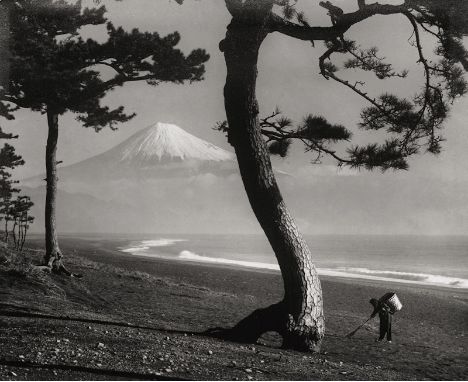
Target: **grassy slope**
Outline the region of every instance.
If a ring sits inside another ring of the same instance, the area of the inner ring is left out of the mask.
[[[354,328],[368,313],[357,302],[370,295],[378,296],[384,289],[377,286],[324,280],[328,330],[322,354],[315,355],[279,350],[276,336],[268,336],[255,345],[245,345],[217,340],[198,333],[212,326],[230,326],[254,309],[277,300],[281,290],[279,275],[191,265],[180,266],[169,262],[150,263],[114,263],[110,254],[98,253],[91,257],[69,252],[68,263],[74,270],[86,274],[82,280],[36,272],[27,259],[39,262],[41,252],[30,250],[23,256],[0,249],[0,379],[239,379],[326,380],[349,379],[466,379],[466,358],[463,352],[465,323],[459,324],[466,314],[466,297],[448,301],[446,293],[404,291],[404,301],[423,310],[405,318],[396,329],[396,344],[378,344],[373,342],[377,322],[372,322],[351,340],[344,339],[343,335]],[[431,307],[440,313],[428,317],[424,304],[419,306],[417,301],[430,301]]]

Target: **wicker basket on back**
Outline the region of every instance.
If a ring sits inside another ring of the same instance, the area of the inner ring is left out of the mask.
[[[379,299],[379,302],[384,303],[389,307],[392,313],[394,313],[401,310],[403,306],[395,292],[388,292]]]

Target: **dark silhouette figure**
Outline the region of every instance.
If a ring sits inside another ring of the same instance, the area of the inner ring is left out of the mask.
[[[392,315],[393,313],[389,306],[385,304],[385,303],[374,298],[373,297],[370,301],[374,308],[374,310],[371,315],[371,319],[372,318],[379,314],[380,324],[380,331],[379,338],[376,340],[379,342],[383,340],[387,335],[387,341],[390,342],[392,341],[391,328]]]

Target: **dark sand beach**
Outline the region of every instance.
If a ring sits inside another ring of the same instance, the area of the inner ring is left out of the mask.
[[[97,379],[304,380],[464,380],[468,378],[467,363],[468,293],[464,290],[389,283],[322,277],[327,330],[321,354],[308,354],[282,350],[275,334],[267,334],[256,344],[239,344],[206,336],[200,333],[211,327],[230,327],[255,309],[276,302],[281,298],[282,288],[280,274],[270,271],[262,271],[151,259],[119,254],[112,243],[104,241],[99,243],[68,238],[61,243],[70,268],[85,275],[82,279],[17,271],[19,259],[11,265],[11,257],[3,252],[0,270],[0,380],[17,379]],[[372,309],[368,301],[370,297],[378,297],[390,290],[396,291],[405,307],[394,316],[394,343],[374,343],[378,329],[378,318],[372,320],[351,339],[343,337],[367,318]],[[39,250],[28,250],[27,256],[37,263],[42,255]]]

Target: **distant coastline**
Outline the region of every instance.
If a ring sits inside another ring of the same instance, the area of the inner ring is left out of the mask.
[[[402,284],[439,287],[457,290],[468,290],[468,268],[467,264],[468,236],[372,235],[305,235],[314,255],[321,254],[328,259],[324,261],[318,256],[313,259],[321,276],[391,283],[396,285]],[[136,256],[155,260],[159,259],[187,263],[197,263],[209,266],[228,267],[264,272],[279,272],[279,267],[268,246],[263,235],[255,234],[110,234],[91,233],[87,234],[75,233],[61,235],[64,240],[71,239],[89,242],[100,248],[104,247],[118,256]],[[42,234],[33,234],[30,238],[35,242],[42,240]],[[243,247],[237,248],[232,242],[247,242]],[[398,258],[400,246],[407,252]],[[412,253],[417,251],[415,260],[410,262]],[[395,248],[388,248],[389,243],[399,245]],[[355,261],[364,255],[364,260]]]
[[[401,272],[395,272],[383,270],[375,270],[364,268],[342,267],[344,268],[317,268],[319,275],[323,276],[353,279],[371,280],[381,282],[412,284],[428,286],[433,286],[468,290],[468,279],[421,273]],[[220,265],[259,270],[280,271],[279,266],[273,263],[246,261],[232,259],[203,256],[187,250],[182,251],[177,257],[170,257],[153,253],[143,253],[149,249],[173,244],[170,239],[154,241],[158,245],[151,246],[150,241],[143,241],[141,246],[125,248],[120,248],[119,251],[126,254],[134,256],[175,261],[197,263],[201,263],[209,265]],[[184,241],[180,239],[178,241]]]

